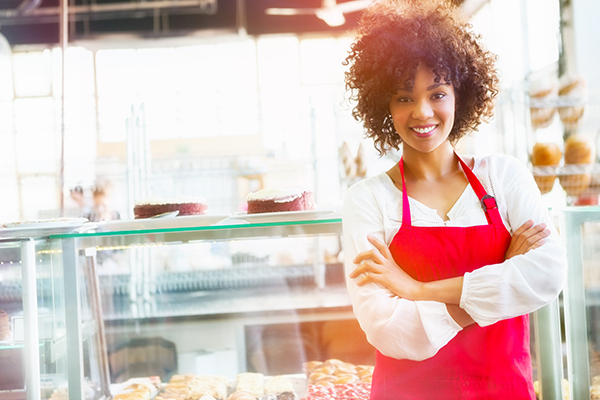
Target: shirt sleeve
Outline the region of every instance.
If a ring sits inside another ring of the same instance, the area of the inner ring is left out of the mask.
[[[536,224],[545,223],[551,230],[551,234],[541,247],[507,260],[502,263],[483,267],[465,275],[461,297],[460,306],[481,326],[487,326],[501,320],[511,318],[532,312],[546,305],[558,296],[566,279],[566,252],[548,210],[543,204],[540,193],[530,172],[522,163],[513,157],[506,156],[495,161],[499,164],[492,171],[496,176],[498,187],[495,188],[498,199],[503,199],[499,204],[500,211],[513,232],[531,218]]]
[[[347,276],[355,267],[352,261],[358,253],[374,248],[366,238],[368,233],[389,244],[385,239],[383,215],[376,199],[377,195],[366,181],[361,181],[346,191],[343,210],[343,245],[345,256],[345,269],[347,286],[352,302],[355,315],[369,342],[384,355],[398,359],[422,360],[432,357],[462,329],[450,316],[444,303],[429,301],[411,301],[400,298],[382,286],[372,283],[359,287]],[[386,196],[385,192],[379,195]]]

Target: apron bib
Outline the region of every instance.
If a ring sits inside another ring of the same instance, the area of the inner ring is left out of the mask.
[[[535,400],[529,344],[529,325],[528,314],[483,327],[473,324],[463,329],[433,357],[422,361],[393,359],[377,352],[376,364],[372,382],[371,400],[425,400],[430,399],[459,400]],[[512,237],[503,224],[494,198],[486,193],[482,185],[467,165],[459,158],[462,168],[485,210],[488,224],[469,227],[412,227],[408,197],[405,186],[403,160],[399,164],[402,179],[403,209],[402,225],[389,246],[391,252],[398,265],[415,279],[425,282],[461,276],[483,266],[503,262]]]

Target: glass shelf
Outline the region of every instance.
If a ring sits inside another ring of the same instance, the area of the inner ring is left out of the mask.
[[[197,227],[137,230],[102,232],[72,233],[66,234],[50,235],[49,239],[78,239],[78,248],[95,247],[100,250],[106,249],[123,248],[139,245],[172,244],[181,243],[192,243],[196,241],[206,241],[229,240],[247,238],[307,236],[325,234],[342,234],[341,218],[328,219],[255,223],[216,225]]]

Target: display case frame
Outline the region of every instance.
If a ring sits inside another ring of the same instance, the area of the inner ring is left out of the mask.
[[[563,210],[561,217],[562,232],[567,249],[568,270],[567,275],[567,282],[564,291],[565,326],[568,375],[570,398],[575,399],[589,399],[591,387],[590,374],[589,342],[587,321],[588,303],[586,299],[586,290],[584,268],[584,256],[582,247],[583,241],[583,225],[587,223],[600,223],[600,207],[596,206],[586,207],[569,207]]]

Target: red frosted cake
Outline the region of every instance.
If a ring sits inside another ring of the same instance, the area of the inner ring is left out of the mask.
[[[275,212],[314,210],[314,193],[302,188],[282,188],[280,189],[263,189],[253,193],[248,194],[247,200],[248,207],[247,212],[249,214]]]
[[[7,314],[4,310],[0,310],[0,341],[9,340],[11,339],[11,329],[10,327],[9,318]]]
[[[199,215],[206,214],[208,208],[207,206],[207,202],[204,198],[198,197],[194,198],[182,197],[183,198],[169,199],[147,199],[136,202],[134,209],[134,215],[136,219],[149,218],[161,214],[169,212],[178,211],[178,216],[193,215]]]

